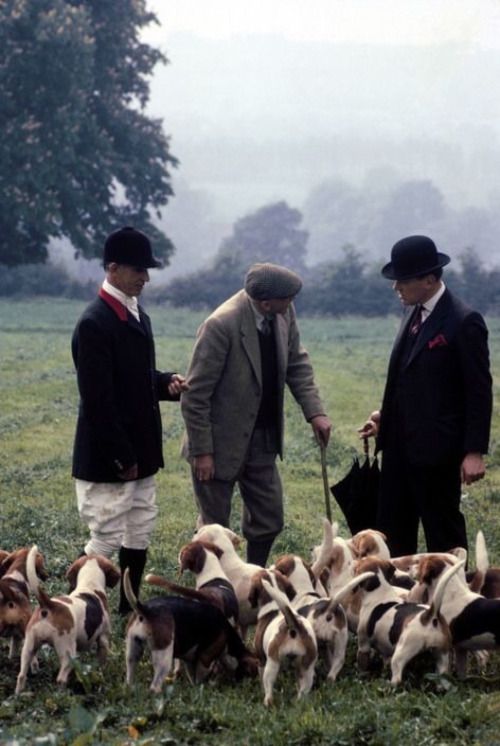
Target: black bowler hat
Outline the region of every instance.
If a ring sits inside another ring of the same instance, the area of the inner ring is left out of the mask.
[[[402,239],[395,243],[391,252],[391,261],[382,268],[381,272],[384,277],[393,280],[406,280],[426,275],[447,265],[450,261],[450,257],[437,251],[435,243],[429,237],[418,235],[413,235]]]
[[[130,226],[126,226],[111,233],[107,238],[104,245],[103,263],[105,265],[112,262],[143,268],[158,268],[162,266],[161,261],[154,257],[152,253],[151,243],[145,234],[138,230]]]

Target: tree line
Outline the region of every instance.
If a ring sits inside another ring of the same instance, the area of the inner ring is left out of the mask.
[[[388,255],[376,262],[361,249],[350,245],[342,247],[339,255],[338,247],[332,248],[333,259],[314,264],[307,264],[308,232],[301,227],[302,216],[299,210],[290,207],[284,202],[278,202],[261,208],[237,221],[230,236],[223,240],[217,253],[203,268],[176,278],[167,283],[147,287],[145,302],[209,311],[242,287],[246,270],[253,262],[268,261],[288,266],[298,272],[304,280],[303,288],[295,302],[301,313],[326,316],[353,315],[375,316],[398,312],[400,305],[394,293],[390,293],[390,283],[380,275],[381,266],[388,260]],[[0,297],[26,297],[40,294],[59,297],[92,298],[96,292],[96,281],[81,283],[71,279],[62,267],[43,265],[22,265],[10,268],[0,265]],[[472,248],[465,247],[460,255],[452,257],[452,264],[445,269],[445,283],[464,300],[483,313],[500,314],[500,268],[488,269]]]

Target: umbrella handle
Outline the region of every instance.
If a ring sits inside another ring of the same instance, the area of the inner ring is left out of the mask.
[[[365,456],[369,456],[369,441],[368,437],[363,437],[363,447]]]
[[[326,516],[330,523],[332,523],[332,517],[330,497],[330,492],[328,482],[327,468],[326,461],[326,446],[320,442],[320,446],[321,462],[323,483],[325,500],[325,506]]]

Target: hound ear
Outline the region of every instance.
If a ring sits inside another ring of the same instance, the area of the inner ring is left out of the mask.
[[[372,578],[368,578],[360,583],[360,587],[362,587],[366,592],[371,592],[377,589],[381,585],[379,576],[378,578],[378,573],[375,573]]]
[[[232,543],[235,548],[239,548],[241,546],[243,539],[229,528],[225,528],[225,530]]]
[[[113,588],[117,585],[119,581],[121,576],[120,572],[109,559],[100,556],[99,560],[99,564],[101,568],[105,575],[106,583],[107,587]]]
[[[44,562],[44,558],[41,553],[37,552],[35,562],[35,566],[36,572],[39,578],[44,581],[48,579],[49,575],[46,569]]]
[[[68,569],[66,573],[66,578],[69,584],[69,591],[71,592],[76,589],[77,579],[78,573],[82,565],[82,561],[85,558],[80,558],[72,563]]]
[[[205,548],[207,550],[213,553],[219,560],[223,556],[224,550],[215,543],[202,540],[200,542]]]
[[[393,579],[396,571],[396,567],[389,561],[387,561],[383,566],[383,573],[388,582],[391,582]]]
[[[296,592],[292,584],[287,576],[286,576],[278,570],[274,570],[274,575],[278,588],[285,593],[289,600],[293,600],[296,596]]]

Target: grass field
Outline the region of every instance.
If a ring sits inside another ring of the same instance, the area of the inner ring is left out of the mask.
[[[355,643],[351,641],[347,662],[336,684],[327,684],[320,671],[311,696],[297,704],[294,681],[290,674],[278,678],[274,708],[268,712],[262,705],[262,691],[257,680],[202,685],[194,689],[183,680],[166,686],[161,696],[153,696],[147,691],[152,672],[148,659],[141,665],[135,688],[130,691],[124,685],[123,623],[114,613],[117,602],[115,590],[110,598],[115,624],[112,655],[105,669],[100,671],[94,657],[84,655],[76,661],[72,684],[66,691],[55,688],[56,660],[51,651],[42,651],[40,673],[29,679],[26,692],[16,699],[13,695],[19,660],[7,660],[7,646],[0,641],[0,744],[253,744],[395,744],[500,744],[500,682],[497,656],[492,656],[485,676],[472,669],[465,682],[433,675],[428,661],[410,668],[404,686],[393,692],[386,673],[361,677],[355,669]],[[0,548],[11,549],[36,542],[44,554],[51,575],[46,587],[53,593],[66,590],[63,574],[86,540],[86,530],[77,516],[70,466],[78,394],[68,345],[82,302],[38,300],[31,302],[0,303]],[[301,319],[302,338],[311,355],[322,393],[335,428],[327,456],[330,483],[341,478],[360,449],[356,429],[380,402],[389,352],[398,323],[397,318]],[[324,502],[319,452],[295,402],[287,400],[286,456],[281,468],[286,498],[286,524],[274,552],[294,551],[308,557],[312,546],[320,541]],[[166,467],[158,477],[159,518],[148,559],[148,570],[175,577],[177,549],[191,537],[196,516],[187,466],[179,456],[182,425],[178,404],[162,404]],[[462,501],[472,546],[478,527],[485,533],[492,563],[500,564],[500,420],[495,409],[487,478],[467,490]],[[203,315],[156,307],[150,310],[154,326],[159,368],[185,371],[196,330]],[[496,400],[500,368],[500,319],[488,319]],[[239,506],[236,498],[232,527],[238,530]],[[346,536],[346,526],[334,504],[334,515]]]

